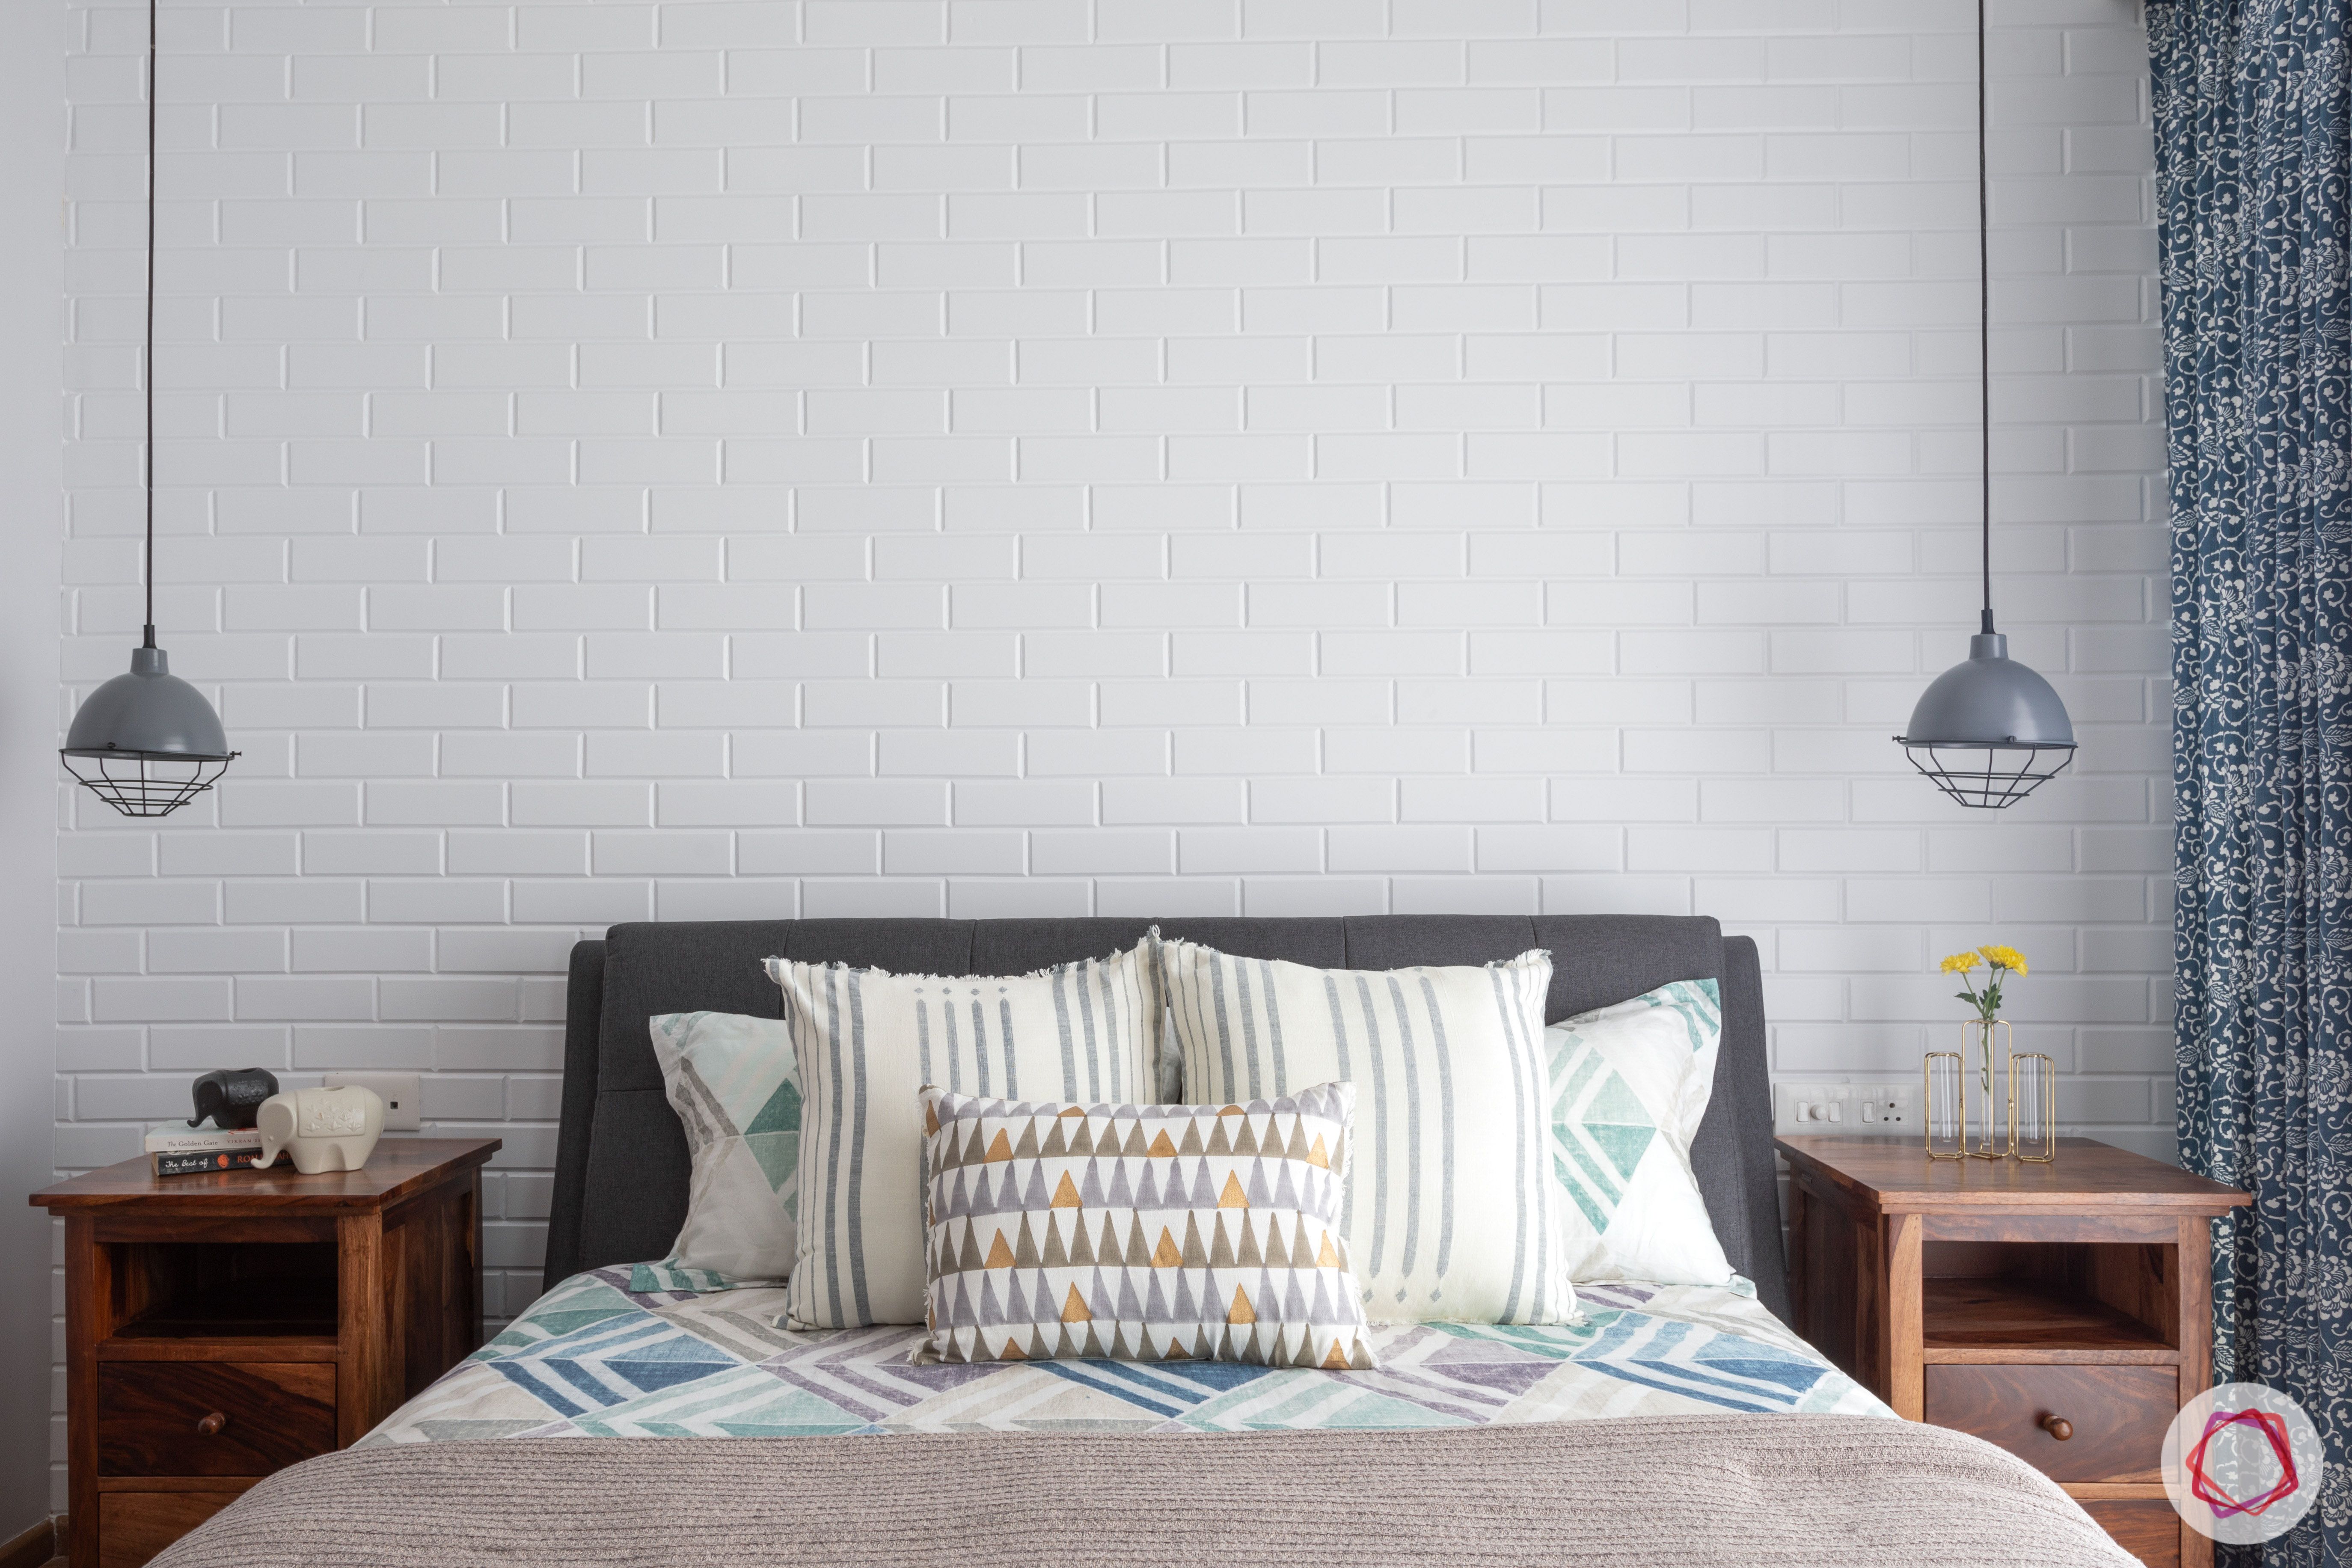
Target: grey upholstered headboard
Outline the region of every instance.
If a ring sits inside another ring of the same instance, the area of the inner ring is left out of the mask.
[[[686,1215],[689,1162],[679,1122],[667,1102],[646,1029],[649,1016],[696,1009],[779,1016],[781,997],[760,966],[768,954],[941,974],[1015,974],[1132,944],[1150,927],[1240,954],[1356,969],[1489,962],[1537,946],[1549,949],[1556,963],[1547,1016],[1550,1021],[1629,998],[1675,980],[1716,977],[1721,983],[1725,1035],[1714,1094],[1694,1149],[1694,1164],[1712,1217],[1734,1267],[1755,1281],[1763,1304],[1785,1320],[1790,1311],[1773,1162],[1765,1034],[1758,954],[1748,938],[1725,939],[1713,919],[1635,916],[1374,916],[1340,918],[1017,919],[985,921],[865,919],[622,924],[572,949],[560,1133],[544,1277],[547,1286],[586,1268],[664,1257]]]

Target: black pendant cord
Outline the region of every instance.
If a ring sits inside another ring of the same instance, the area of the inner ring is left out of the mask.
[[[1983,435],[1983,540],[1985,543],[1985,632],[1992,632],[1992,175],[1985,151],[1985,0],[1976,0],[1976,392],[1978,395],[1978,428]]]
[[[154,580],[154,448],[155,324],[157,99],[158,28],[160,0],[150,0],[150,34],[147,79],[146,284],[144,357],[142,371],[144,397],[144,431],[142,452],[142,479],[144,500],[144,545],[142,571],[144,591],[144,648],[155,648]]]

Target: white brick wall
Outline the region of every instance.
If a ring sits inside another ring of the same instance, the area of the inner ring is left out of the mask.
[[[17,1023],[0,1045],[0,1193],[27,1192],[47,1184],[52,1168],[47,1135],[57,1058],[51,1034],[38,1026],[57,976],[55,741],[59,648],[49,616],[63,549],[63,451],[51,421],[63,363],[65,258],[61,244],[67,119],[58,110],[68,81],[63,7],[0,5],[0,205],[14,220],[0,227],[0,472],[8,479],[8,571],[0,576],[0,861],[11,873],[0,885],[0,1004]],[[0,1294],[0,1537],[12,1538],[47,1520],[52,1510],[51,1293],[34,1288],[53,1232],[46,1215],[28,1206],[0,1222],[0,1254],[16,1260],[12,1288]]]
[[[2066,694],[2084,743],[2075,772],[1998,820],[1964,816],[1915,778],[1887,738],[1973,627],[1976,467],[1971,6],[1958,0],[887,0],[167,5],[159,374],[163,629],[179,670],[217,692],[243,759],[211,805],[140,827],[63,789],[57,1166],[122,1158],[203,1066],[421,1068],[434,1121],[508,1140],[491,1187],[494,1307],[535,1289],[567,944],[614,920],[772,915],[1641,910],[1713,912],[1762,943],[1780,1070],[1901,1071],[1956,1014],[1933,957],[1999,935],[2036,962],[2014,993],[2021,1040],[2059,1057],[2069,1118],[2147,1149],[2168,1150],[2163,589],[2143,43],[2132,0],[2003,0],[1993,41],[2000,596],[2005,630]],[[76,694],[121,668],[134,637],[142,5],[72,8],[66,671]]]

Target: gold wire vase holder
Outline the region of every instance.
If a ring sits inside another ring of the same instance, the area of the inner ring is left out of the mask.
[[[1923,1120],[1927,1157],[1931,1161],[1961,1161],[1967,1157],[1967,1102],[1965,1061],[1959,1052],[1930,1051],[1923,1058]]]
[[[2053,1163],[2057,1152],[2054,1060],[2043,1053],[2009,1056],[2009,1151],[2011,1158],[2029,1163]]]
[[[2006,1053],[2006,1129],[1998,1129],[1990,1067],[1981,1059],[1972,1072],[1964,1051],[1929,1051],[1923,1058],[1924,1152],[1930,1162],[2012,1158],[2023,1163],[2053,1163],[2058,1148],[2054,1059],[2044,1053]],[[1980,1026],[1971,1026],[1970,1043],[1981,1042]],[[1970,1079],[1978,1080],[1978,1093],[1970,1093]]]

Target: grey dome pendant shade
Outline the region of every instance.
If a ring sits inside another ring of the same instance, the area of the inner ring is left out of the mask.
[[[1983,475],[1981,522],[1983,603],[1979,632],[1970,638],[1969,659],[1938,676],[1920,697],[1905,734],[1895,737],[1916,769],[1961,805],[1994,809],[2009,807],[2064,769],[2075,750],[2074,731],[2063,701],[2048,681],[2032,668],[2008,657],[2007,637],[1995,630],[1990,593],[1991,457],[1990,404],[1989,177],[1986,147],[1985,0],[1978,0],[1978,137],[1979,207],[1980,390]]]
[[[2007,637],[1993,631],[1990,609],[1981,622],[1985,629],[1970,638],[1969,658],[1936,678],[1918,700],[1905,735],[1897,737],[1915,766],[1961,805],[1999,809],[2015,803],[2068,765],[2076,744],[2063,700],[2046,679],[2029,666],[2008,658]]]
[[[222,722],[199,689],[168,672],[168,654],[153,645],[151,625],[146,645],[132,651],[131,671],[110,679],[88,696],[77,710],[60,755],[75,777],[126,816],[163,816],[210,787],[238,753],[229,750]]]
[[[156,646],[153,607],[153,452],[155,68],[157,0],[150,0],[150,45],[148,60],[147,321],[142,374],[146,414],[142,473],[146,511],[143,569],[146,610],[143,645],[132,651],[130,672],[112,678],[89,694],[76,711],[60,754],[68,772],[125,816],[163,816],[210,788],[238,753],[229,750],[221,721],[199,689],[169,672],[167,653]]]

